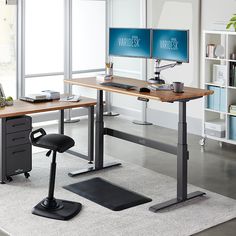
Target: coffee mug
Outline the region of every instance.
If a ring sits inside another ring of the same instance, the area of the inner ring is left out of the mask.
[[[183,93],[184,91],[184,83],[180,82],[173,82],[171,86],[173,90],[173,92],[178,93]]]

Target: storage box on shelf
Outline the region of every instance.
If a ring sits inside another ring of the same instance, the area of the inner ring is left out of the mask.
[[[219,119],[214,119],[216,120],[212,120],[208,122],[205,122],[205,132],[207,135],[214,136],[220,138],[225,138],[225,130],[226,132],[225,120]]]
[[[204,104],[203,134],[203,138],[200,142],[201,145],[205,145],[206,138],[208,138],[227,143],[236,144],[236,113],[230,112],[230,105],[236,105],[236,33],[227,31],[204,31],[203,35],[202,72],[202,80],[204,84],[203,87],[214,91],[214,94],[206,98]],[[214,128],[218,127],[218,133]],[[215,50],[216,47],[221,50]],[[213,130],[208,128],[213,127]]]
[[[222,112],[226,112],[226,89],[224,88],[219,87],[215,86],[208,86],[208,89],[214,91],[214,94],[208,97],[208,102],[207,107],[208,109]]]
[[[232,140],[236,140],[236,116],[230,116],[229,120],[231,121],[229,122],[230,128],[230,134],[229,138]]]

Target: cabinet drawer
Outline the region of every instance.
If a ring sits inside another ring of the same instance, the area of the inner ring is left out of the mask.
[[[6,140],[7,147],[8,147],[24,144],[30,143],[29,136],[29,135],[31,131],[29,130],[25,131],[23,131],[15,133],[9,134],[7,134],[7,142]]]
[[[16,147],[13,147],[7,148],[6,154],[7,152],[6,161],[6,175],[9,176],[18,174],[31,171],[32,167],[32,151],[31,144],[27,144],[23,145],[20,145]]]
[[[21,117],[10,119],[9,118],[6,122],[6,132],[8,133],[12,133],[21,131],[30,130],[32,129],[32,118],[28,116],[23,116],[25,117]]]

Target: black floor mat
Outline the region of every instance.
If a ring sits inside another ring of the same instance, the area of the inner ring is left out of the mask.
[[[100,178],[95,178],[88,180],[62,187],[92,201],[98,204],[110,209],[114,211],[120,211],[132,207],[152,201],[152,199],[146,197],[113,184],[107,181]]]

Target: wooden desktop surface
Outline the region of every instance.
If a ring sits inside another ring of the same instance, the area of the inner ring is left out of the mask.
[[[68,80],[64,80],[65,83],[69,83],[69,84],[92,88],[99,90],[103,90],[105,91],[119,93],[132,96],[145,98],[150,99],[159,100],[163,102],[173,102],[183,100],[190,100],[201,97],[213,94],[213,91],[209,90],[205,90],[196,88],[185,87],[184,89],[184,93],[175,93],[171,91],[151,91],[150,93],[144,92],[139,92],[135,90],[128,90],[114,87],[106,86],[102,85],[97,82],[95,77],[90,77],[92,78],[83,78]],[[115,82],[123,84],[127,84],[135,86],[139,88],[143,87],[147,87],[149,85],[147,82],[135,79],[114,76],[111,82]]]
[[[91,98],[81,97],[81,100],[78,102],[61,102],[57,100],[48,102],[36,103],[32,103],[19,100],[15,100],[13,106],[6,106],[2,108],[0,108],[0,118],[9,117],[11,117],[23,115],[36,113],[53,111],[57,110],[61,110],[73,108],[86,107],[96,105],[96,100]]]

